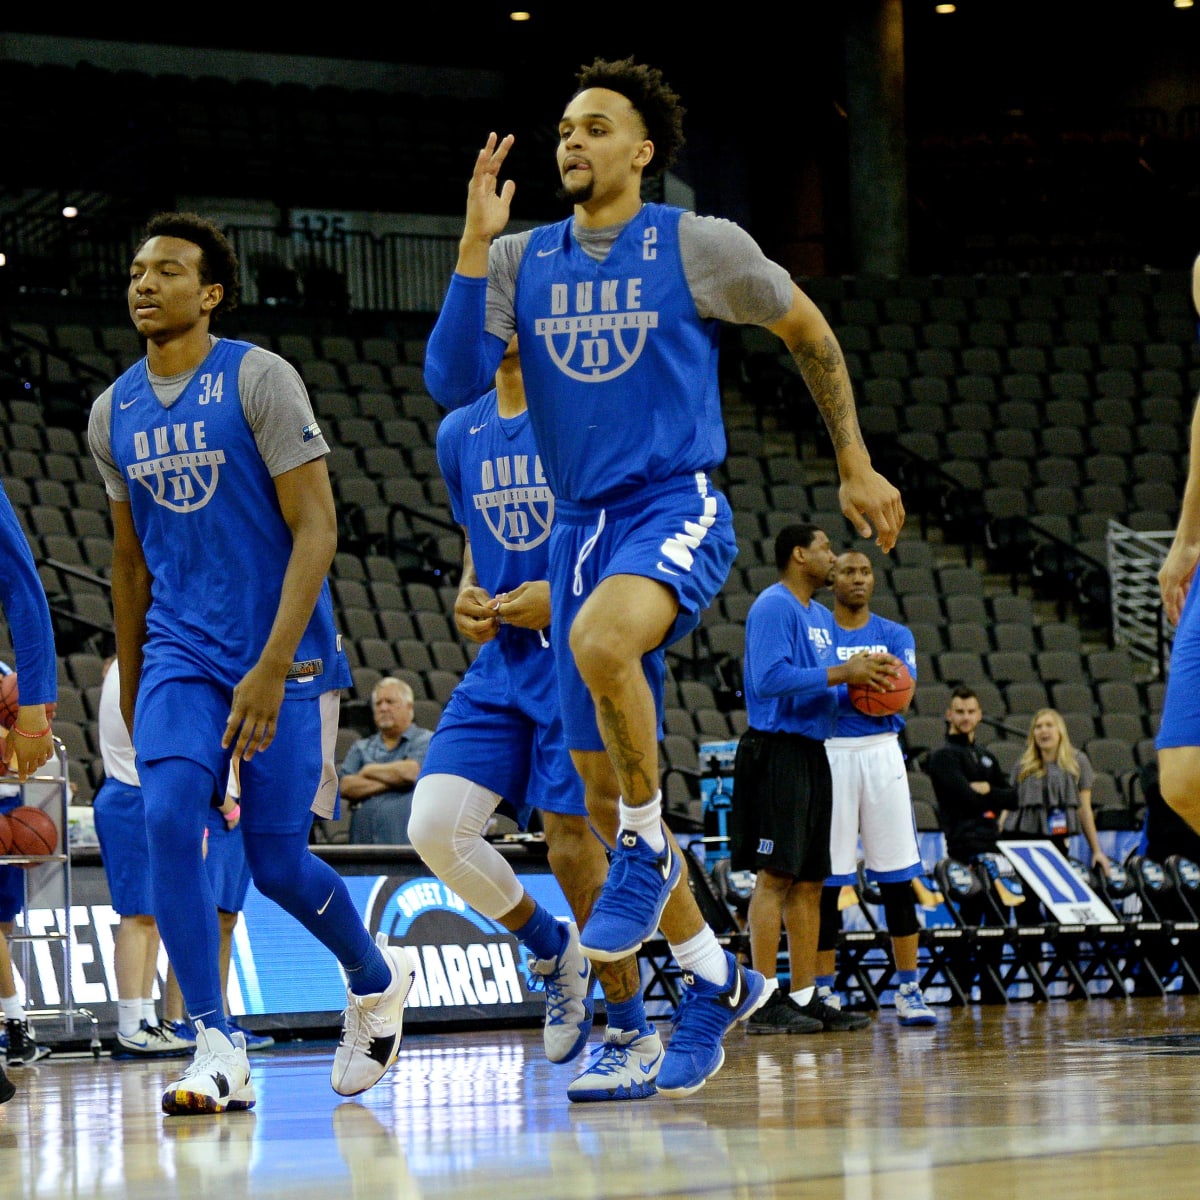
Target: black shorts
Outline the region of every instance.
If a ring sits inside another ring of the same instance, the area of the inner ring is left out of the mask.
[[[765,868],[807,882],[824,882],[830,872],[830,838],[833,800],[831,772],[823,743],[798,734],[761,732],[750,728],[740,739],[734,763],[734,783],[730,819],[731,869],[756,871]]]

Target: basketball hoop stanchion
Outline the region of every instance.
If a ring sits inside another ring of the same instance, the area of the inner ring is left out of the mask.
[[[62,1020],[66,1038],[75,1039],[77,1018],[90,1022],[89,1050],[98,1059],[101,1048],[97,1018],[90,1011],[75,1004],[73,994],[73,953],[71,931],[72,893],[68,817],[70,786],[66,749],[62,741],[54,737],[55,757],[23,784],[8,781],[21,789],[21,804],[40,809],[53,820],[58,836],[54,853],[40,855],[20,854],[0,855],[0,864],[25,867],[24,896],[19,929],[10,940],[20,951],[20,973],[27,989],[37,974],[31,969],[30,958],[33,945],[39,942],[60,945],[62,953],[61,998],[57,1006],[46,1001],[43,984],[43,1008],[26,1008],[26,1015],[31,1021],[40,1018]],[[54,911],[58,928],[37,932],[31,931],[30,914],[33,907]]]

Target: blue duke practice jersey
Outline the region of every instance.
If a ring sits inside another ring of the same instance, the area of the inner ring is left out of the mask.
[[[293,542],[270,476],[243,410],[238,386],[239,368],[251,344],[219,339],[173,403],[165,409],[149,383],[145,358],[126,371],[113,386],[109,436],[112,459],[128,483],[132,517],[152,579],[144,668],[167,667],[174,676],[205,678],[233,687],[257,661],[274,621]],[[287,681],[287,696],[314,694],[350,685],[349,670],[335,629],[330,591],[326,581],[297,651],[297,660],[314,664],[312,674]]]
[[[914,637],[906,626],[872,613],[866,625],[860,629],[848,630],[835,623],[836,654],[839,662],[845,662],[855,654],[865,651],[890,653],[904,662],[915,681],[917,677],[917,668]],[[904,718],[897,714],[882,716],[870,716],[859,712],[849,701],[847,686],[838,685],[838,712],[836,730],[836,737],[864,737],[890,731],[899,733],[905,726]]]
[[[724,459],[726,447],[717,372],[719,321],[700,318],[683,269],[677,232],[682,209],[647,203],[621,231],[603,263],[595,261],[572,236],[572,219],[534,230],[522,257],[517,278],[515,304],[522,368],[532,423],[550,487],[560,500],[587,503],[612,501],[648,485],[714,468]]]
[[[554,498],[547,483],[534,440],[528,412],[509,418],[499,417],[495,389],[471,405],[445,415],[437,431],[437,460],[449,493],[452,511],[457,522],[467,530],[476,574],[481,585],[493,596],[512,589],[522,582],[547,579],[549,536],[554,514]]]

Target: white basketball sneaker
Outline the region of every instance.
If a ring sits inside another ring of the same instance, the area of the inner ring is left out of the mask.
[[[193,1113],[216,1113],[254,1108],[256,1101],[244,1040],[236,1032],[231,1040],[215,1029],[207,1030],[201,1021],[196,1021],[196,1052],[193,1061],[179,1080],[168,1086],[162,1097],[162,1111],[169,1115]]]
[[[387,933],[376,934],[376,943],[384,953],[392,972],[392,982],[383,992],[360,996],[348,990],[342,1036],[335,1053],[331,1076],[333,1090],[343,1096],[358,1095],[375,1085],[397,1059],[401,1041],[404,1004],[415,980],[416,966],[408,950],[400,946],[390,946]]]

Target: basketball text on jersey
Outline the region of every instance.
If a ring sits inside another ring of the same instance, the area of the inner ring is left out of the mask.
[[[807,628],[807,634],[810,641],[821,651],[828,650],[832,645],[833,640],[831,632],[827,629],[815,626],[811,626]]]
[[[553,283],[550,288],[551,316],[535,321],[535,330],[544,340],[548,351],[560,371],[574,379],[591,383],[606,382],[620,375],[634,365],[645,346],[647,331],[658,327],[659,313],[640,310],[642,279],[635,277],[621,280],[579,281],[572,287],[564,283]]]
[[[554,513],[554,498],[546,482],[540,458],[535,455],[531,464],[529,455],[520,454],[485,458],[480,462],[479,490],[473,496],[474,507],[481,513],[496,540],[508,550],[529,550],[548,539]]]
[[[188,512],[204,507],[214,495],[219,477],[219,466],[225,462],[224,450],[208,450],[205,438],[205,421],[196,421],[157,425],[148,430],[136,430],[133,435],[135,461],[127,466],[129,480],[139,482],[148,489],[158,504],[177,512]]]

